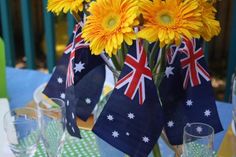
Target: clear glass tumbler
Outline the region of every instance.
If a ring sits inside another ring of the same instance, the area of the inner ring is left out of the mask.
[[[33,156],[37,148],[37,146],[39,142],[40,137],[40,133],[38,119],[38,114],[37,110],[30,108],[17,108],[19,109],[15,109],[8,112],[4,115],[4,128],[6,132],[10,148],[15,155],[17,157],[29,157]]]
[[[214,130],[210,125],[202,123],[190,123],[184,127],[183,144],[183,157],[212,157],[213,155],[213,148],[214,134]]]
[[[40,117],[40,127],[42,138],[46,151],[48,157],[57,157],[61,156],[62,146],[63,148],[66,133],[65,132],[65,116],[66,112],[65,108],[65,104],[63,100],[55,98],[50,98],[52,99],[47,99],[41,100],[39,104],[38,105],[38,109]]]
[[[233,116],[234,128],[236,128],[236,76],[234,76],[232,82],[232,99],[233,111],[232,112]],[[233,130],[234,132],[234,134],[236,134],[235,129]]]

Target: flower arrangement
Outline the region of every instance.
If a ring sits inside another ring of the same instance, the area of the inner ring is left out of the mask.
[[[92,54],[98,55],[104,52],[114,59],[118,59],[114,62],[120,63],[116,66],[119,70],[122,65],[119,60],[119,57],[113,57],[119,55],[120,51],[126,47],[132,45],[133,41],[138,38],[143,39],[148,43],[157,43],[156,46],[161,48],[168,47],[172,44],[180,45],[184,37],[188,39],[197,38],[202,38],[207,41],[209,41],[220,33],[220,23],[217,21],[215,16],[217,11],[214,6],[216,0],[135,0],[99,0],[95,1],[85,0],[49,0],[47,9],[55,14],[66,13],[70,12],[76,16],[82,13],[86,14],[85,26],[82,31],[82,37],[89,43]],[[134,28],[139,26],[139,31],[135,33]]]
[[[163,77],[165,69],[166,55],[172,45],[180,46],[183,40],[190,40],[196,38],[201,38],[206,41],[210,41],[213,37],[218,35],[221,29],[220,24],[216,17],[217,12],[214,6],[217,0],[48,0],[48,10],[58,15],[61,13],[71,13],[80,22],[79,15],[84,15],[84,25],[82,29],[82,37],[89,46],[92,54],[97,55],[102,55],[107,54],[106,57],[111,59],[115,68],[110,67],[113,72],[121,70],[124,64],[125,57],[129,48],[134,42],[137,39],[141,39],[148,59],[149,66],[151,70],[156,87],[158,88]],[[158,147],[154,147],[154,154],[158,155]]]

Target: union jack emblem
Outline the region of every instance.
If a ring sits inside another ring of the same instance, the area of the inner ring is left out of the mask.
[[[72,43],[69,44],[66,48],[64,53],[66,54],[70,53],[69,61],[67,69],[66,86],[67,87],[68,87],[74,84],[74,80],[73,61],[75,57],[75,54],[76,50],[83,48],[86,48],[90,45],[86,43],[85,43],[83,38],[80,36],[82,36],[82,32],[78,30],[82,28],[83,24],[81,21],[80,23],[76,24],[73,31],[74,36],[73,37]]]
[[[128,84],[124,93],[124,94],[132,100],[133,100],[137,92],[138,92],[139,100],[139,104],[141,105],[144,103],[145,99],[145,78],[152,80],[152,74],[150,69],[148,66],[147,58],[144,48],[138,40],[136,40],[136,58],[133,56],[129,54],[126,57],[125,64],[133,70],[127,74],[117,82],[116,87],[118,90],[127,84]]]
[[[196,44],[196,39],[191,39],[193,40],[185,40],[184,43],[185,46],[181,50],[186,56],[186,57],[180,60],[182,69],[187,69],[186,72],[183,84],[183,86],[186,90],[189,81],[191,82],[191,86],[193,87],[201,84],[200,75],[207,81],[211,80],[210,79],[210,75],[208,73],[201,65],[198,61],[202,58],[204,57],[203,50],[201,47],[197,47]]]

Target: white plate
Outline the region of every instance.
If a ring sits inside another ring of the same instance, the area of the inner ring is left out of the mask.
[[[234,121],[232,119],[231,126],[232,130],[234,135],[236,136],[236,131],[234,123]]]
[[[42,92],[44,89],[47,83],[44,83],[42,84],[38,87],[36,89],[33,94],[33,98],[36,104],[37,104],[43,99],[44,95],[43,96]]]

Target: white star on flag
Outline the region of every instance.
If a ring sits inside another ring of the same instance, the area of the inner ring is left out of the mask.
[[[126,135],[129,136],[131,134],[128,132],[126,132]]]
[[[60,77],[58,77],[57,80],[58,83],[61,84],[63,83],[63,79]]]
[[[85,64],[80,61],[77,65],[76,63],[74,69],[76,74],[76,72],[80,72],[84,69],[85,69],[84,65]]]
[[[113,137],[116,138],[120,135],[119,134],[117,131],[113,131],[112,134]]]
[[[145,136],[142,138],[143,142],[148,143],[150,141],[148,137]]]
[[[205,116],[208,117],[211,115],[211,112],[208,108],[204,113]]]
[[[91,99],[90,98],[86,98],[85,100],[86,104],[91,104]]]
[[[61,99],[65,99],[65,93],[61,93],[60,96]]]
[[[166,75],[168,79],[170,75],[174,75],[173,71],[174,67],[168,66],[169,67],[166,67],[165,71],[165,75]]]
[[[128,113],[128,118],[130,119],[134,119],[135,115],[132,113]]]
[[[186,103],[186,105],[190,107],[191,106],[193,105],[193,101],[191,100],[187,100]]]
[[[196,131],[200,134],[202,131],[202,127],[198,126],[196,129]]]
[[[113,121],[114,120],[113,116],[109,114],[108,116],[107,114],[107,118],[109,121]]]
[[[174,126],[174,122],[173,121],[169,121],[168,123],[168,127],[170,127],[170,128]]]

